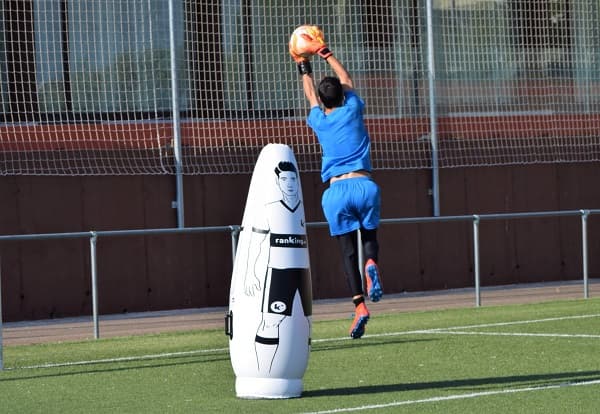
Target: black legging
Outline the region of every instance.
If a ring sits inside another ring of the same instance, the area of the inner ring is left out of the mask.
[[[353,296],[364,294],[359,264],[358,263],[358,250],[357,231],[351,232],[336,236],[342,255],[344,270],[347,282]],[[372,259],[377,263],[379,247],[377,240],[377,229],[369,230],[361,229],[361,236],[365,260]]]

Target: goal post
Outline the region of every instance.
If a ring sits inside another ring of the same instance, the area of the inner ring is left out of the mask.
[[[375,170],[432,169],[431,113],[435,113],[439,168],[600,161],[600,5],[596,2],[565,0],[433,0],[431,27],[427,27],[426,0],[325,1],[301,0],[209,1],[173,0],[174,32],[169,33],[169,2],[152,0],[12,0],[0,4],[0,93],[2,112],[0,119],[0,175],[95,175],[178,174],[173,122],[178,122],[181,142],[180,166],[182,174],[219,174],[250,173],[260,149],[268,142],[283,142],[293,147],[302,171],[319,171],[320,148],[305,122],[308,108],[301,89],[295,67],[287,52],[287,39],[296,26],[307,23],[320,25],[332,50],[348,68],[366,105],[366,120],[373,143],[372,159]],[[435,96],[430,99],[427,69],[430,51],[435,58]],[[314,61],[315,79],[330,73],[325,63]]]

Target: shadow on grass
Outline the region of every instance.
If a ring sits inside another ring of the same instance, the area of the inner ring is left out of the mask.
[[[132,356],[130,360],[108,360],[88,361],[84,363],[58,363],[52,366],[43,366],[31,368],[24,367],[9,369],[4,372],[15,375],[0,376],[0,382],[60,377],[75,375],[125,371],[129,370],[146,369],[180,366],[185,365],[210,363],[230,361],[229,353],[220,353],[215,354],[199,355],[183,355],[147,358],[142,357],[138,359]],[[396,338],[384,338],[366,342],[349,340],[327,344],[319,344],[316,348],[312,346],[311,353],[320,351],[339,350],[345,348],[354,348],[366,346],[372,347],[394,343],[401,343],[433,340],[434,339],[412,340],[408,341]],[[53,372],[40,372],[40,370],[50,370]],[[31,375],[27,375],[26,372],[31,372],[36,371]],[[120,365],[115,368],[115,364]],[[61,372],[54,371],[59,369]]]
[[[316,390],[308,390],[302,393],[303,397],[341,396],[363,394],[374,394],[390,392],[415,391],[437,389],[456,389],[472,391],[476,389],[480,391],[498,388],[500,386],[509,384],[514,387],[552,386],[556,385],[586,381],[600,380],[600,371],[585,371],[583,372],[572,372],[548,374],[496,377],[451,380],[406,384],[396,384],[350,387]]]
[[[70,365],[67,363],[49,367],[29,368],[17,368],[4,371],[7,373],[12,373],[17,374],[14,376],[0,377],[0,384],[4,382],[26,380],[31,380],[45,378],[55,378],[76,375],[82,375],[115,372],[122,372],[132,370],[164,368],[165,367],[187,366],[195,364],[200,364],[229,361],[229,356],[217,355],[211,355],[195,356],[184,355],[180,356],[171,356],[164,358],[144,358],[125,361],[92,361],[80,364],[76,364]],[[39,373],[39,370],[58,370],[62,372],[57,372]],[[31,372],[33,369],[40,374],[26,375],[20,375],[26,372]],[[119,367],[115,367],[114,364],[119,364]],[[170,362],[165,362],[166,358]],[[101,366],[106,364],[106,368]]]

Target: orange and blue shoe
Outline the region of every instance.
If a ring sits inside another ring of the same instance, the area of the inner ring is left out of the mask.
[[[356,306],[354,319],[350,328],[350,337],[353,339],[358,339],[363,336],[365,332],[365,328],[370,316],[370,314],[364,302]]]
[[[372,302],[378,302],[381,298],[383,294],[382,284],[381,284],[379,268],[374,260],[368,259],[365,265],[365,276],[367,287],[367,292],[369,297]]]

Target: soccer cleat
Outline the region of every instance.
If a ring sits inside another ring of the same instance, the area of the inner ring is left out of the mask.
[[[369,312],[364,302],[358,305],[355,310],[355,315],[354,319],[350,328],[350,335],[352,339],[358,339],[363,336],[365,332],[365,328],[370,316]]]
[[[380,273],[377,265],[374,260],[368,259],[365,266],[365,276],[367,287],[367,291],[368,295],[372,302],[377,302],[382,298],[383,292],[382,285],[380,279]]]

